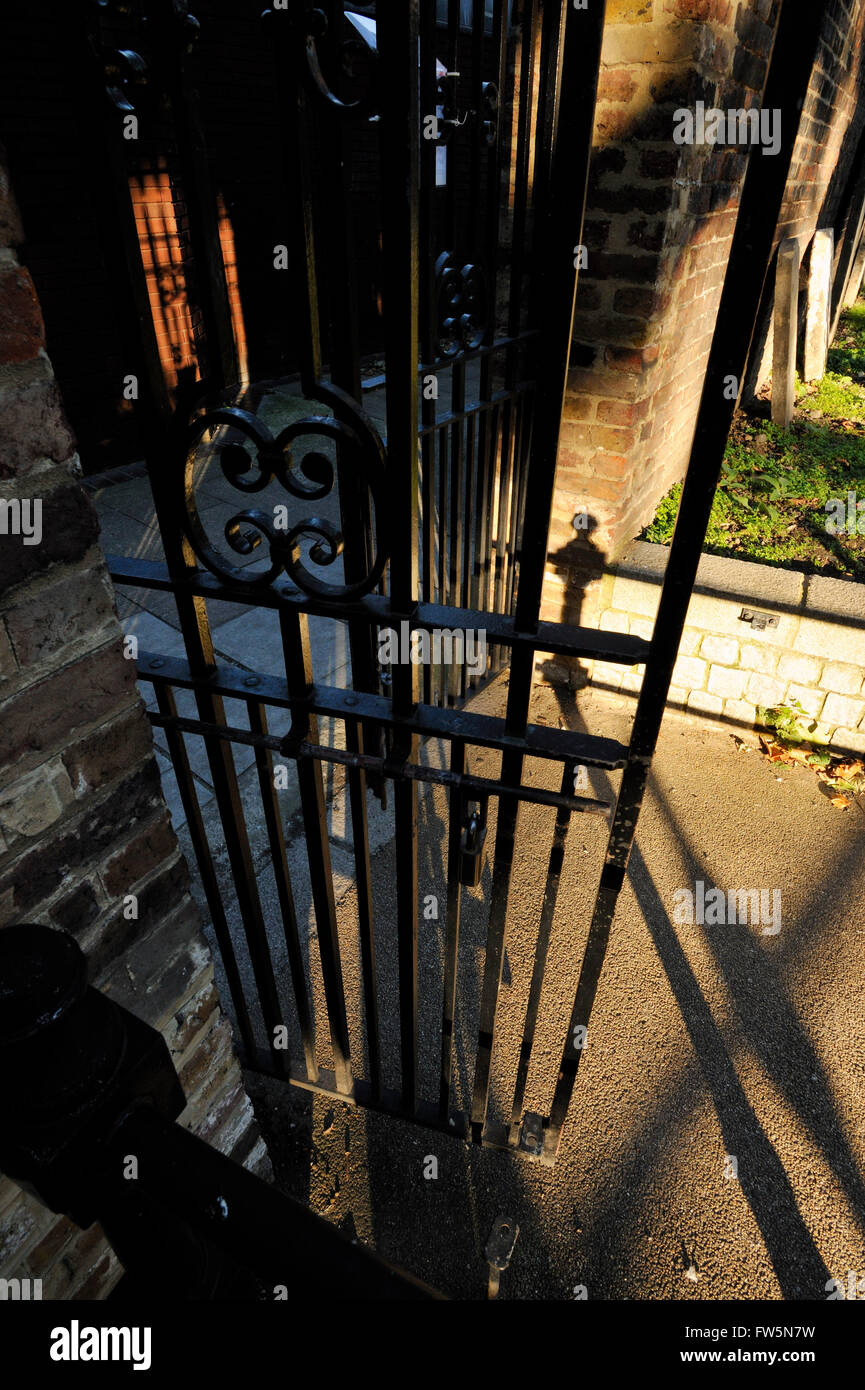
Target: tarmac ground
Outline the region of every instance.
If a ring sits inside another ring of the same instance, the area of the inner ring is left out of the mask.
[[[520,1226],[513,1259],[501,1278],[500,1299],[826,1300],[829,1279],[865,1278],[865,1008],[862,985],[865,909],[862,810],[832,807],[807,768],[779,768],[736,742],[729,729],[671,713],[664,722],[559,1152],[553,1168],[246,1073],[280,1185],[359,1239],[455,1299],[485,1298],[489,1271],[483,1253],[493,1222],[503,1214]],[[568,834],[526,1100],[527,1108],[547,1112],[564,1041],[606,839],[603,820],[574,815]],[[524,804],[520,812],[490,1092],[490,1116],[508,1118],[556,811]],[[439,918],[418,922],[421,1093],[435,1098],[439,1059],[445,895],[446,793],[428,785],[419,794],[419,892],[440,902]],[[496,815],[491,801],[487,860],[479,889],[464,890],[452,1104],[467,1109],[471,1085]],[[386,1082],[398,1085],[393,816],[381,811],[371,817],[374,910]],[[337,794],[330,811],[337,897],[353,1066],[364,1075],[363,1015],[355,894]],[[634,700],[592,688],[578,696],[542,687],[535,691],[532,719],[626,738]],[[714,888],[780,891],[780,931],[750,920],[710,926],[681,922],[682,888],[696,893]],[[309,913],[308,956],[317,1018],[325,1022],[314,922]],[[472,709],[501,714],[507,692],[504,675],[474,699]],[[526,778],[556,788],[560,765],[531,759]],[[497,754],[472,748],[471,771],[496,776]],[[595,794],[613,791],[618,774],[589,773]],[[329,1065],[326,1027],[319,1026],[320,1065]],[[303,887],[297,888],[300,919],[306,911]]]

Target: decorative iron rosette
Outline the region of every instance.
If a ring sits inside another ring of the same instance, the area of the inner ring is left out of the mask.
[[[486,276],[481,265],[467,264],[459,268],[451,252],[442,252],[436,263],[437,343],[441,356],[448,358],[457,356],[460,351],[473,350],[481,345],[488,327],[489,299]]]
[[[383,445],[374,427],[350,396],[336,387],[317,384],[315,396],[344,417],[310,415],[289,424],[275,436],[263,421],[238,407],[222,406],[203,411],[189,426],[184,485],[185,533],[196,555],[207,570],[229,583],[263,589],[283,572],[307,595],[337,601],[355,598],[373,589],[384,572],[388,557],[383,541],[385,462]],[[329,584],[310,571],[301,558],[299,544],[301,537],[315,538],[308,556],[317,566],[331,565],[343,551],[345,541],[340,530],[325,518],[313,514],[284,529],[277,527],[274,516],[254,507],[236,512],[224,525],[225,541],[236,554],[248,555],[266,541],[269,547],[269,568],[254,575],[228,562],[211,542],[201,522],[195,495],[194,470],[201,457],[196,447],[208,429],[228,425],[253,446],[254,454],[243,443],[232,441],[213,447],[224,476],[239,493],[256,494],[275,480],[292,496],[313,502],[329,496],[337,479],[337,468],[354,471],[367,486],[375,511],[375,553],[366,575],[352,584]],[[292,452],[292,441],[313,434],[333,441],[338,447],[338,466],[322,453],[311,449],[298,461]]]

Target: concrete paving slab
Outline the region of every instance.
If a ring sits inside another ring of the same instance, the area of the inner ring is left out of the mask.
[[[217,642],[219,651],[238,664],[265,674],[285,678],[285,666],[277,614],[274,610],[252,607],[244,614],[219,627]],[[312,616],[309,620],[310,647],[315,681],[319,683],[347,688],[351,683],[347,625],[325,617]]]
[[[118,511],[146,525],[153,525],[154,509],[149,477],[143,476],[125,482],[115,483],[108,487],[95,490],[92,495],[95,506],[100,513],[107,509]]]
[[[111,506],[99,507],[100,545],[106,554],[115,554],[158,563],[164,562],[164,555],[160,535],[155,525],[131,516]],[[155,514],[151,511],[151,517],[155,519]]]

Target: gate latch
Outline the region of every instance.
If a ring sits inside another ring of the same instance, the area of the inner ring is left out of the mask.
[[[763,631],[769,628],[777,628],[779,624],[779,619],[777,615],[750,609],[743,608],[739,616],[739,620],[751,624],[754,631]]]
[[[512,1257],[519,1231],[519,1225],[508,1215],[499,1215],[494,1222],[485,1249],[485,1257],[489,1265],[488,1299],[494,1299],[498,1296],[501,1272],[508,1268]]]
[[[483,850],[487,834],[487,797],[482,797],[474,808],[469,810],[464,818],[460,842],[460,865],[459,878],[462,885],[470,887],[477,887],[480,881],[483,864]]]

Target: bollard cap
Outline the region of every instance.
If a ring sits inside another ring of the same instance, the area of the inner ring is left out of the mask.
[[[82,997],[87,985],[87,961],[78,944],[70,934],[38,924],[17,924],[0,929],[0,1046],[17,1043],[57,1021]]]

